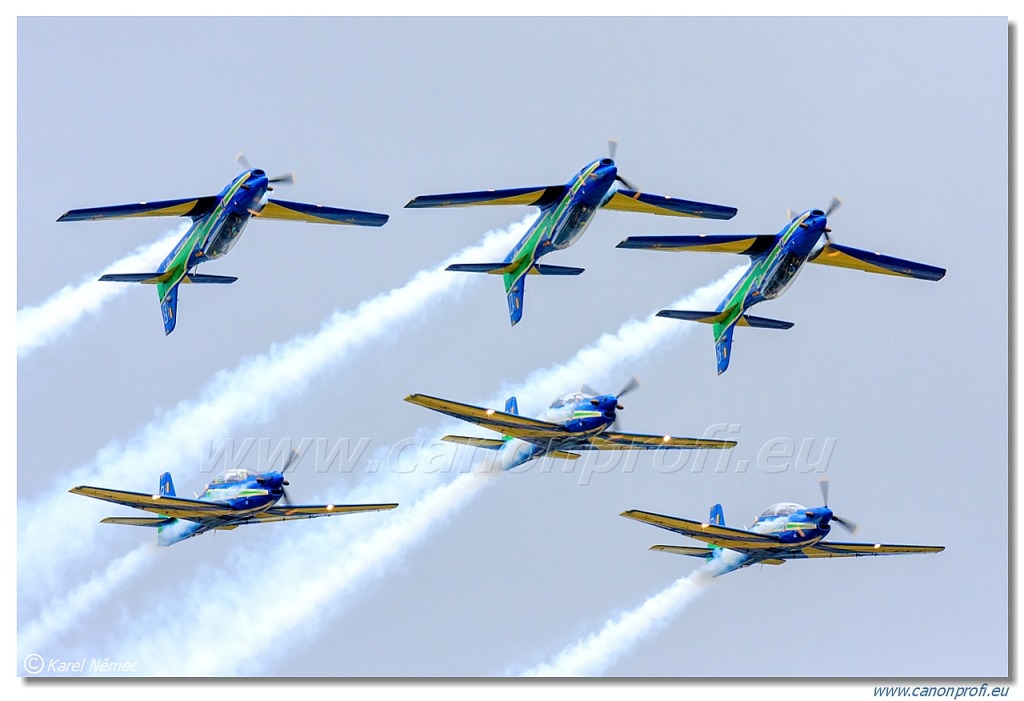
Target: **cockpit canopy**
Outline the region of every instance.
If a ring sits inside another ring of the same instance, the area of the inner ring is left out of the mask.
[[[250,478],[253,475],[248,470],[242,469],[235,469],[231,470],[227,470],[216,477],[210,484],[222,484],[243,481]]]
[[[794,503],[778,503],[770,506],[759,516],[759,519],[768,519],[788,516],[795,512],[808,510],[804,506]]]
[[[569,393],[556,398],[548,408],[555,409],[581,402],[589,398],[588,396],[580,392],[573,393]]]

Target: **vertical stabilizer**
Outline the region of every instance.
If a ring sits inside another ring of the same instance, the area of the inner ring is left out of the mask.
[[[715,325],[716,339],[716,352],[717,370],[719,375],[725,372],[728,368],[730,360],[732,343],[733,339],[734,325],[730,325],[724,328],[719,336],[719,328],[717,324]]]
[[[160,476],[159,487],[159,494],[162,496],[176,496],[175,490],[170,472],[165,472]]]
[[[179,284],[174,284],[161,299],[161,306],[165,335],[169,335],[175,329]]]
[[[523,311],[525,276],[520,276],[507,291],[507,298],[511,325],[515,326],[521,319]]]

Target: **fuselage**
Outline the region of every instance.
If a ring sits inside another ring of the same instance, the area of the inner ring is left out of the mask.
[[[779,549],[764,550],[756,556],[721,548],[715,548],[713,560],[718,562],[714,574],[718,575],[757,563],[762,560],[777,558],[789,550],[796,550],[813,545],[828,535],[831,529],[832,510],[827,507],[807,508],[795,503],[780,503],[768,507],[758,518],[749,530],[756,533],[777,535],[781,542]]]
[[[158,527],[158,545],[170,545],[212,529],[234,527],[236,519],[246,517],[269,508],[278,502],[284,495],[283,487],[287,483],[280,472],[252,473],[245,470],[232,470],[222,474],[208,484],[198,499],[215,503],[219,506],[230,508],[235,513],[230,517],[219,517],[195,521],[179,519]]]
[[[617,168],[612,158],[604,158],[592,162],[582,169],[567,185],[561,199],[543,208],[538,218],[523,237],[510,252],[504,262],[515,265],[505,276],[506,289],[511,288],[544,255],[553,251],[567,248],[576,242],[586,230],[598,209],[613,194],[616,180]]]
[[[575,435],[562,439],[533,443],[519,439],[510,439],[500,451],[497,462],[503,469],[508,470],[555,451],[566,450],[570,451],[586,442],[586,438],[605,431],[615,421],[618,399],[612,395],[591,396],[580,392],[561,396],[554,401],[538,419],[558,424]]]
[[[790,287],[805,264],[824,248],[827,225],[827,219],[821,210],[809,210],[796,217],[777,235],[775,244],[767,251],[753,258],[749,268],[718,307],[717,311],[729,311],[728,315],[719,325],[724,328],[731,325],[748,309],[758,303],[779,297]]]
[[[268,177],[262,169],[251,169],[238,176],[216,196],[216,203],[212,211],[196,219],[191,227],[175,246],[158,268],[159,273],[171,272],[171,277],[157,285],[158,294],[163,302],[170,290],[182,280],[187,273],[201,263],[219,258],[227,254],[240,237],[253,212],[258,212],[262,207],[269,185]]]

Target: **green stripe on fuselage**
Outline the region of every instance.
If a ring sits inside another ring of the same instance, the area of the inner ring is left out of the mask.
[[[727,316],[721,321],[713,325],[714,337],[717,342],[728,328],[736,323],[744,310],[744,303],[752,288],[759,288],[762,284],[766,275],[780,255],[785,246],[799,228],[801,223],[807,218],[807,212],[793,221],[766,256],[752,265],[745,274],[743,279],[723,306],[723,311],[727,311]]]
[[[225,194],[210,213],[203,218],[187,237],[180,242],[171,260],[161,272],[172,272],[171,278],[156,285],[159,298],[163,303],[169,291],[175,287],[184,277],[188,270],[187,265],[192,253],[200,243],[205,244],[211,234],[214,225],[220,218],[225,209],[224,203],[231,200],[241,187],[248,179],[248,173],[237,181]]]
[[[514,252],[511,270],[503,275],[506,293],[513,287],[518,280],[528,273],[537,260],[536,252],[541,242],[550,236],[554,231],[556,225],[567,210],[574,197],[590,175],[600,164],[596,163],[578,176],[557,206],[542,213],[530,234]]]

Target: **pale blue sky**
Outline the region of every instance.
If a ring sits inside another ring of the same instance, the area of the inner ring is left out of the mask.
[[[619,169],[646,191],[732,205],[740,211],[729,223],[603,212],[576,246],[547,260],[588,269],[581,277],[529,280],[523,323],[510,330],[499,282],[483,276],[418,319],[316,378],[309,390],[232,436],[195,436],[195,462],[139,466],[135,482],[105,486],[149,491],[167,468],[184,494],[203,485],[198,461],[210,440],[369,437],[382,449],[442,420],[400,400],[413,391],[473,402],[563,359],[632,316],[642,317],[733,267],[741,258],[615,250],[624,235],[656,233],[777,232],[791,209],[823,207],[835,193],[846,202],[831,220],[835,241],[948,267],[948,276],[936,285],[821,267],[805,271],[787,295],[757,312],[797,323],[789,332],[738,329],[730,371],[716,377],[711,332],[702,327],[607,378],[578,378],[612,392],[634,374],[643,382],[622,415],[625,430],[697,435],[718,421],[742,426],[731,459],[752,461],[773,438],[833,440],[831,506],[862,525],[859,540],[947,545],[939,556],[792,563],[724,576],[683,614],[608,671],[616,676],[990,676],[1007,674],[1007,31],[1005,19],[35,19],[18,23],[18,306],[25,308],[178,225],[173,219],[56,225],[66,208],[217,193],[237,172],[236,152],[271,173],[294,170],[297,183],[281,197],[392,214],[383,229],[341,229],[262,221],[253,223],[231,254],[202,271],[240,277],[232,287],[182,289],[177,331],[165,339],[153,289],[133,287],[62,340],[18,363],[18,495],[29,501],[61,484],[112,440],[123,441],[180,401],[196,396],[215,372],[318,325],[335,309],[349,309],[528,213],[520,208],[401,209],[415,194],[562,183],[617,137]],[[529,668],[694,567],[690,560],[646,551],[649,544],[685,540],[617,517],[629,507],[700,519],[719,500],[731,525],[746,523],[773,501],[819,502],[816,475],[760,470],[665,474],[655,456],[642,456],[633,471],[597,475],[586,487],[558,461],[500,479],[376,579],[320,631],[269,657],[259,674],[321,676],[489,676]],[[46,650],[50,655],[109,655],[127,622],[157,604],[188,614],[187,583],[219,573],[239,553],[308,526],[298,523],[234,530],[161,550],[154,566]],[[58,565],[52,574],[70,588],[152,536],[89,521],[102,543],[100,560]],[[296,499],[314,502],[340,486],[358,486],[365,463],[349,475],[300,467],[291,479]],[[250,579],[273,561],[225,569]],[[35,615],[21,594],[20,627]]]

